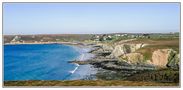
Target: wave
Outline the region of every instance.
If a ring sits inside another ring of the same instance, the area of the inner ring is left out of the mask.
[[[77,67],[80,66],[79,64],[75,63],[75,64]]]
[[[69,72],[73,74],[78,68],[80,65],[76,63],[74,63],[76,66],[74,70],[70,71]]]
[[[69,72],[73,74],[78,68],[77,66],[74,70],[70,71]]]
[[[80,55],[77,59],[81,61],[83,61],[88,59],[92,57],[93,57],[93,55],[88,53],[91,49],[92,48],[80,48],[76,47],[78,48],[75,47],[74,46],[75,50],[79,51]],[[69,71],[71,74],[75,73],[76,69],[77,70],[80,65],[76,63],[73,63],[77,66],[73,69],[75,70]]]

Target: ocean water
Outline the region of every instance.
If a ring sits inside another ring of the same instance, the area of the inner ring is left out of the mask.
[[[67,45],[57,44],[37,44],[25,45],[21,44],[23,45],[5,45],[4,48],[4,79],[5,81],[12,80],[70,80],[81,79],[88,75],[93,74],[96,72],[90,65],[86,65],[80,66],[76,64],[72,64],[67,62],[69,61],[77,59],[81,59],[90,57],[92,56],[87,54],[89,53],[84,52],[88,50],[83,49],[76,49],[76,47],[71,46]]]

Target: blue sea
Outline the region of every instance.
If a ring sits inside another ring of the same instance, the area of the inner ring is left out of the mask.
[[[73,46],[66,45],[60,44],[21,44],[19,45],[4,45],[4,79],[5,81],[14,80],[69,80],[82,79],[87,76],[96,72],[94,68],[91,67],[93,66],[88,65],[84,65],[80,66],[76,64],[73,64],[67,62],[70,61],[81,58],[81,56],[85,58],[88,58],[88,56],[92,56],[85,52],[86,51],[88,51],[81,48],[79,49]]]

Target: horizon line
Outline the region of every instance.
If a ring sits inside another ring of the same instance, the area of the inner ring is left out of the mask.
[[[128,33],[126,32],[122,33],[62,33],[64,34],[53,33],[49,34],[47,33],[43,34],[45,33],[35,34],[2,34],[5,35],[95,35],[100,34],[98,35],[103,34],[161,34],[159,33],[163,34],[174,33],[181,33],[179,32],[148,32],[150,33],[144,32],[146,33],[138,32],[139,33],[133,32],[134,33],[130,32]]]

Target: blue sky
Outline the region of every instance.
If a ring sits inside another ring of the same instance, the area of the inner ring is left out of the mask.
[[[99,33],[148,33],[171,32],[180,32],[180,3],[3,3],[3,33],[6,34],[75,34],[79,34],[92,33],[90,34]]]

